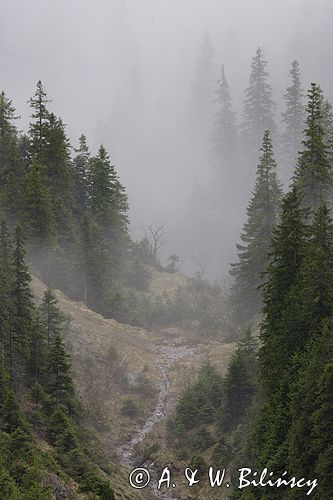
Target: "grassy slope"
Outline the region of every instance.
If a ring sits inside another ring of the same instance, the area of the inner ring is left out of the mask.
[[[153,380],[157,391],[161,380],[161,374],[159,368],[160,358],[159,345],[178,345],[197,342],[190,333],[174,329],[171,335],[166,335],[167,332],[149,332],[144,329],[123,324],[111,319],[105,319],[100,315],[90,310],[83,303],[70,301],[65,295],[58,291],[56,292],[61,310],[71,318],[71,324],[66,341],[72,354],[75,384],[88,414],[87,424],[95,431],[114,462],[117,460],[113,453],[115,449],[132,435],[135,429],[151,413],[156,397],[138,397],[141,409],[137,418],[132,419],[122,416],[120,412],[122,401],[128,390],[117,383],[112,383],[112,378],[116,375],[112,369],[112,363],[107,354],[110,348],[116,348],[118,354],[117,365],[119,370],[135,379],[145,368],[148,378]],[[223,370],[234,348],[234,344],[224,344],[214,341],[200,345],[201,357],[186,358],[175,364],[170,371],[171,390],[174,395],[178,395],[192,378],[206,355]],[[187,278],[180,274],[160,273],[154,270],[150,293],[153,297],[163,293],[172,297],[178,288],[186,286]],[[140,493],[128,487],[127,472],[122,466],[116,466],[111,480],[118,499],[136,499],[145,498],[144,493]],[[41,301],[45,288],[43,283],[34,277],[32,287],[37,302]],[[163,451],[163,440],[167,440],[164,424],[160,423],[155,429],[152,437],[161,442]],[[87,373],[87,364],[89,360],[92,375]],[[93,405],[90,401],[94,398]]]

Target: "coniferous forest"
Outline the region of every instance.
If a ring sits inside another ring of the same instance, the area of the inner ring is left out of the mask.
[[[183,0],[175,20],[176,3],[142,1],[141,6],[115,0],[96,6],[85,0],[78,12],[71,3],[44,6],[37,0],[19,11],[6,0],[3,6],[3,47],[0,57],[8,67],[0,87],[0,498],[6,500],[114,499],[145,500],[219,499],[272,500],[304,499],[329,500],[333,494],[333,102],[329,17],[333,9],[325,0],[312,7],[307,0],[295,0],[286,21],[287,0],[270,4],[277,24],[268,27],[273,15],[260,0],[239,3],[248,25],[229,1],[191,4]],[[46,44],[41,47],[32,28],[39,25]],[[221,484],[212,484],[211,471],[223,473]],[[17,38],[12,30],[14,17],[18,24]],[[219,18],[225,29],[222,35],[216,24]],[[286,29],[285,39],[281,40],[280,26]],[[171,23],[175,39],[169,41]],[[316,48],[308,41],[316,37]]]

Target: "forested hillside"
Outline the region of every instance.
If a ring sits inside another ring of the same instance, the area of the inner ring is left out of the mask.
[[[113,492],[98,463],[109,473],[94,439],[82,425],[82,409],[75,393],[71,372],[71,363],[63,339],[66,332],[67,319],[58,308],[56,297],[50,289],[46,290],[41,306],[37,308],[34,304],[30,287],[31,277],[25,261],[24,239],[21,226],[16,226],[13,234],[9,234],[4,220],[1,225],[0,249],[1,255],[1,370],[0,380],[1,388],[0,420],[1,424],[0,463],[1,470],[0,481],[1,497],[10,500],[27,498],[42,499],[74,496],[79,488],[81,492],[93,492],[98,498],[113,499]]]
[[[77,149],[72,146],[67,138],[63,121],[48,110],[48,98],[41,82],[39,80],[34,96],[30,99],[31,121],[27,134],[19,132],[15,126],[16,114],[10,99],[2,92],[0,103],[1,131],[1,211],[11,229],[18,222],[22,224],[27,243],[28,260],[34,270],[50,287],[59,288],[76,300],[82,300],[90,307],[109,317],[117,317],[132,321],[126,304],[130,288],[133,292],[131,298],[135,304],[135,290],[145,289],[150,278],[145,268],[145,264],[155,264],[151,246],[146,238],[139,245],[130,240],[127,229],[128,223],[128,204],[125,190],[119,181],[115,168],[111,163],[107,152],[102,145],[95,156],[90,154],[85,136],[81,135]]]
[[[230,268],[234,279],[231,294],[235,314],[245,330],[224,377],[209,364],[204,365],[196,380],[181,397],[169,429],[176,429],[172,444],[179,459],[189,462],[202,473],[211,465],[228,469],[233,487],[232,498],[256,499],[305,498],[309,491],[312,497],[320,500],[332,495],[332,380],[333,242],[333,228],[331,215],[332,195],[332,122],[324,115],[330,107],[324,100],[320,87],[313,82],[307,94],[306,127],[303,133],[302,149],[298,154],[290,190],[283,197],[276,174],[276,168],[269,131],[265,132],[261,149],[254,190],[247,211],[247,218],[241,237],[243,245],[237,245],[239,261]],[[238,489],[239,471],[243,467],[249,467],[253,472],[247,476],[246,492]],[[293,483],[292,477],[306,478],[307,491]],[[260,472],[266,469],[269,476],[259,482]],[[198,492],[203,497],[208,494],[206,488]],[[256,328],[259,320],[259,336]],[[283,480],[278,488],[278,479]]]
[[[3,72],[0,88],[0,500],[186,500],[296,500],[333,498],[333,123],[331,53],[333,4],[326,0],[254,0],[249,1],[189,0],[101,0],[98,5],[88,0],[54,2],[3,0],[0,19],[0,59]],[[220,484],[211,484],[214,471],[223,476]]]
[[[172,255],[164,269],[159,260],[157,228],[151,226],[152,241],[146,235],[141,242],[134,242],[128,234],[127,197],[104,147],[100,147],[96,156],[91,155],[84,134],[80,137],[78,150],[71,147],[61,120],[47,109],[48,99],[42,83],[38,81],[35,95],[30,100],[32,121],[26,135],[16,128],[16,113],[10,99],[1,93],[1,202],[0,260],[1,270],[1,351],[2,355],[1,458],[2,477],[0,491],[3,498],[115,498],[109,480],[115,481],[118,494],[126,494],[127,486],[119,483],[124,477],[111,461],[117,461],[116,448],[152,410],[158,391],[152,379],[158,376],[159,368],[148,368],[142,361],[152,362],[149,351],[165,337],[173,344],[179,341],[181,354],[184,342],[205,342],[233,336],[227,299],[220,284],[209,284],[201,268],[193,279],[180,274],[177,265],[180,257]],[[73,339],[71,322],[77,311],[69,299],[104,316],[91,316],[87,353],[84,339],[87,334],[87,325],[74,323],[78,333]],[[99,322],[102,317],[117,319],[134,326],[118,325],[122,338],[101,332]],[[134,352],[142,339],[149,350],[142,355],[140,372],[136,373]],[[59,309],[55,288],[66,294],[68,316]],[[103,449],[95,434],[103,438],[111,429],[115,430]],[[96,347],[102,342],[110,347],[101,353]],[[119,357],[124,348],[132,363]],[[69,353],[75,354],[75,371]],[[139,395],[144,395],[145,403],[141,404]],[[46,290],[41,294],[41,282]]]

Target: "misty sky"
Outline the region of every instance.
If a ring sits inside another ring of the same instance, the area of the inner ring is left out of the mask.
[[[244,218],[246,199],[236,214],[224,213],[211,215],[212,205],[209,200],[211,174],[204,152],[197,165],[191,164],[185,150],[192,146],[184,140],[185,128],[191,126],[187,118],[195,60],[205,32],[209,35],[215,50],[216,70],[224,63],[236,111],[241,112],[244,90],[248,83],[249,67],[256,48],[261,45],[267,60],[278,111],[287,82],[291,60],[298,59],[301,65],[303,85],[306,89],[312,80],[320,83],[327,97],[333,100],[332,75],[332,28],[333,1],[327,0],[31,0],[0,0],[0,35],[1,87],[12,100],[22,118],[18,128],[26,129],[29,119],[28,99],[33,94],[37,80],[42,80],[52,101],[49,108],[64,119],[71,142],[75,144],[79,135],[85,132],[93,153],[102,141],[109,151],[128,193],[131,209],[132,232],[136,238],[142,237],[142,226],[152,223],[165,223],[169,233],[165,254],[180,253],[185,269],[191,269],[191,257],[200,254],[211,255],[211,276],[221,278],[235,254],[235,246]],[[200,206],[206,211],[200,219]]]

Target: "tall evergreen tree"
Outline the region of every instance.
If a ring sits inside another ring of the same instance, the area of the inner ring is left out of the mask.
[[[192,100],[193,104],[203,117],[207,115],[207,108],[211,107],[213,92],[214,70],[214,49],[209,36],[206,32],[200,47],[198,56],[195,65],[195,73],[192,90]]]
[[[111,267],[110,254],[106,240],[102,230],[94,220],[86,214],[83,218],[82,225],[82,244],[83,250],[82,255],[81,270],[82,290],[81,297],[86,305],[94,309],[103,310],[105,305],[105,299],[108,287],[111,287],[111,276],[110,271]]]
[[[229,86],[225,74],[224,67],[222,65],[220,77],[218,84],[216,101],[219,108],[217,112],[212,135],[212,141],[213,145],[211,153],[212,160],[218,169],[224,170],[230,165],[229,170],[234,169],[239,159],[239,141],[236,122],[236,115],[232,106],[232,100],[230,94]]]
[[[35,250],[39,249],[49,243],[54,233],[54,216],[52,208],[51,197],[47,184],[45,168],[34,158],[30,167],[25,176],[25,189],[23,207],[24,209],[22,217],[25,224],[27,235],[30,241],[33,241]]]
[[[48,353],[47,348],[46,336],[45,331],[42,325],[38,314],[34,314],[31,329],[30,343],[29,348],[30,348],[28,360],[28,370],[31,380],[35,386],[35,389],[41,383],[43,375],[45,377],[46,358]],[[37,392],[35,392],[35,396],[37,396]]]
[[[256,53],[252,60],[249,84],[245,92],[242,129],[242,137],[245,149],[245,155],[251,165],[253,162],[254,164],[261,140],[265,130],[269,130],[273,137],[276,130],[276,126],[274,120],[274,111],[275,105],[272,96],[271,87],[268,81],[269,74],[266,70],[267,63],[264,59],[262,49],[257,47]]]
[[[266,269],[271,242],[273,229],[278,221],[279,208],[282,195],[280,184],[276,172],[276,164],[273,154],[272,144],[269,131],[265,131],[264,135],[259,164],[257,168],[255,187],[247,209],[247,219],[241,235],[242,244],[237,245],[239,262],[231,266],[230,274],[235,278],[232,290],[232,299],[240,321],[247,321],[261,309],[261,295],[258,288],[262,281],[262,274]]]
[[[272,255],[267,270],[263,291],[264,305],[263,310],[264,316],[261,328],[262,347],[259,352],[262,378],[267,391],[273,390],[280,381],[281,375],[285,368],[286,348],[285,330],[283,320],[290,296],[288,295],[296,284],[304,257],[306,240],[308,231],[304,223],[305,210],[301,208],[301,195],[294,189],[285,195],[282,202],[281,215],[281,221],[274,231],[271,248]]]
[[[283,473],[288,462],[288,450],[287,437],[291,422],[291,416],[288,396],[290,392],[290,383],[294,376],[296,370],[292,363],[292,347],[293,343],[288,336],[296,336],[293,328],[298,326],[297,321],[293,321],[292,312],[300,318],[296,291],[306,249],[308,232],[304,222],[304,211],[301,207],[301,195],[294,189],[283,198],[281,214],[281,221],[273,233],[271,258],[266,275],[266,281],[263,288],[264,306],[263,310],[264,314],[260,332],[262,343],[259,352],[260,381],[263,387],[263,402],[254,423],[250,438],[251,459],[255,467],[267,467],[278,475]],[[281,498],[281,492],[277,490],[271,493],[272,498]]]
[[[208,34],[206,33],[199,49],[199,53],[195,62],[194,75],[191,92],[190,109],[190,117],[192,130],[196,140],[195,144],[201,151],[201,148],[207,148],[208,144],[209,133],[213,117],[214,86],[215,74],[215,52],[212,43]]]
[[[88,194],[88,175],[90,155],[89,148],[87,144],[86,138],[84,134],[82,134],[79,139],[79,148],[74,150],[76,154],[73,162],[74,166],[75,178],[76,191],[78,200],[78,204],[81,210],[85,210],[87,206]]]
[[[333,108],[331,103],[325,98],[322,105],[323,121],[323,125],[324,137],[325,143],[328,149],[328,159],[332,170],[333,168]]]
[[[117,227],[120,229],[125,229],[128,221],[126,213],[128,209],[127,197],[124,188],[120,183],[116,172],[114,166],[111,165],[109,157],[104,147],[100,146],[97,156],[92,159],[89,174],[89,208],[94,218],[98,223],[108,237],[112,237],[112,232]]]
[[[243,420],[255,394],[256,390],[256,353],[257,347],[249,329],[247,329],[244,338],[239,342],[236,350],[232,356],[228,365],[227,373],[224,378],[221,405],[217,414],[217,419],[220,427],[223,432],[229,432],[236,429],[237,425]]]
[[[12,305],[10,299],[10,283],[4,269],[2,262],[0,260],[0,359],[4,366],[8,370],[10,366],[11,356],[10,343],[11,337],[10,339],[11,331],[10,333],[11,323],[11,307]]]
[[[47,392],[51,397],[55,406],[58,407],[62,405],[70,411],[74,408],[73,404],[74,390],[71,374],[71,368],[68,354],[67,353],[61,335],[57,334],[55,338],[53,344],[50,349],[48,358],[46,371],[47,373]]]
[[[297,165],[294,176],[294,183],[298,186],[303,197],[303,204],[313,210],[316,210],[322,202],[326,202],[332,188],[332,177],[328,155],[328,148],[325,142],[324,129],[323,131],[322,93],[320,87],[313,82],[308,92],[308,100],[305,137],[302,142],[303,146],[303,151],[299,154]]]
[[[286,164],[286,181],[290,179],[291,173],[294,168],[298,154],[301,148],[302,133],[303,133],[305,126],[305,115],[304,94],[301,83],[300,66],[298,61],[294,60],[291,65],[290,75],[291,79],[291,84],[288,86],[284,95],[285,105],[285,110],[282,114],[282,118],[285,128],[282,137],[283,154],[282,155],[283,160]]]
[[[29,133],[31,154],[34,160],[39,165],[39,169],[45,173],[45,181],[50,194],[57,236],[60,244],[68,244],[76,235],[75,225],[73,213],[74,205],[74,178],[70,162],[70,145],[65,133],[65,128],[61,120],[47,110],[48,98],[41,82],[39,80],[35,95],[29,101],[33,110],[32,117],[34,120],[30,125]]]
[[[47,176],[49,182],[53,205],[58,206],[60,198],[63,203],[66,195],[68,198],[68,206],[72,202],[70,196],[73,196],[72,187],[72,171],[70,165],[70,146],[68,138],[66,137],[65,128],[62,120],[51,113],[49,116],[49,126],[47,136],[46,159]]]
[[[316,470],[316,463],[321,464],[316,471],[324,475],[333,461],[329,453],[329,441],[319,422],[326,410],[325,406],[331,401],[331,382],[329,366],[332,354],[332,342],[328,327],[333,309],[333,261],[332,242],[333,228],[326,206],[321,206],[315,214],[310,228],[304,226],[304,215],[300,207],[300,198],[293,192],[286,196],[283,209],[289,211],[289,215],[284,211],[282,215],[282,222],[275,232],[277,237],[273,242],[273,261],[269,268],[269,280],[265,288],[265,319],[262,326],[261,335],[263,343],[260,350],[261,370],[261,378],[265,388],[266,401],[256,425],[257,443],[257,453],[261,458],[261,463],[279,473],[284,471],[288,462],[291,470],[295,475]],[[330,429],[331,420],[326,413],[324,426]],[[321,454],[323,450],[328,453],[323,460]],[[276,493],[271,498],[280,498],[280,494]]]
[[[10,275],[11,268],[12,262],[12,240],[7,227],[6,221],[2,218],[0,225],[0,253],[1,263],[4,271],[8,278]]]
[[[48,142],[47,138],[49,127],[49,120],[50,114],[47,108],[47,104],[51,101],[47,98],[47,94],[40,79],[37,83],[36,90],[34,96],[30,98],[29,103],[32,109],[32,117],[34,121],[30,123],[29,133],[30,145],[30,154],[36,158],[42,165],[45,161],[45,148]]]
[[[20,203],[23,188],[21,167],[19,154],[18,141],[18,134],[14,124],[15,120],[19,118],[15,113],[15,109],[12,104],[11,100],[7,98],[4,92],[1,92],[0,97],[0,182],[2,187],[0,194],[0,208],[5,217],[13,224],[17,219],[22,208]]]
[[[57,118],[52,112],[49,116],[49,127],[47,133],[47,144],[45,150],[45,162],[46,172],[53,210],[58,238],[60,245],[66,247],[71,244],[77,244],[77,229],[74,214],[74,177],[70,162],[70,145],[65,133],[65,129],[61,119]]]
[[[48,347],[53,343],[57,335],[60,335],[64,327],[64,323],[65,319],[59,308],[57,298],[53,290],[49,288],[44,293],[43,301],[39,309],[42,324],[44,325],[46,331],[47,343]]]
[[[13,122],[19,117],[15,115],[15,109],[10,99],[6,97],[5,93],[2,91],[0,94],[0,179],[2,183],[6,175],[10,170],[14,169],[14,165],[17,160],[17,132]]]
[[[127,229],[128,219],[127,215],[128,207],[127,196],[124,188],[120,183],[114,166],[111,165],[109,157],[104,147],[100,146],[97,156],[90,161],[89,178],[89,208],[92,218],[99,226],[106,241],[108,242],[113,260],[113,270],[119,269],[122,257],[126,248],[127,240]]]
[[[17,356],[21,358],[26,356],[28,351],[29,339],[31,332],[32,310],[33,306],[32,301],[32,296],[29,285],[31,280],[28,268],[25,262],[25,258],[26,252],[24,246],[24,239],[22,229],[20,225],[15,228],[14,237],[13,260],[13,281],[11,287],[11,299],[13,306],[11,325],[12,335],[12,345],[13,349],[12,354],[17,364],[18,361]]]
[[[329,320],[333,312],[333,227],[332,222],[329,216],[329,212],[325,205],[321,205],[314,215],[313,222],[309,229],[310,237],[305,255],[300,271],[298,282],[300,290],[299,296],[301,301],[301,310],[303,322],[303,327],[300,338],[294,340],[294,345],[299,348],[304,345],[307,336],[312,336],[321,332],[324,322]]]
[[[8,371],[11,357],[10,347],[11,335],[11,328],[12,306],[10,295],[10,290],[13,278],[12,255],[12,244],[10,236],[8,232],[6,224],[2,219],[0,227],[0,352],[0,360]]]

